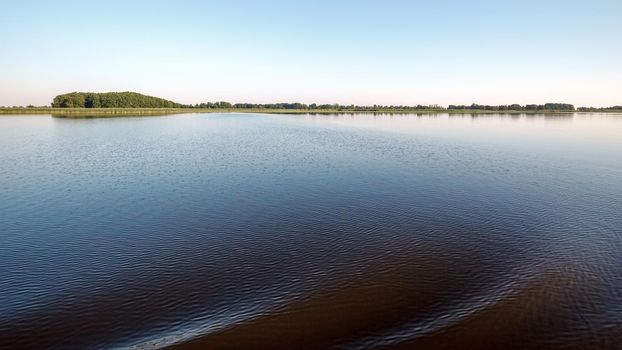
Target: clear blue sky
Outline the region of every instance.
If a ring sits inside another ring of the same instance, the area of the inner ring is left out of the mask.
[[[58,1],[2,0],[0,9],[0,105],[48,104],[54,95],[71,91],[135,91],[189,103],[220,100],[235,102],[283,102],[287,101],[354,104],[469,104],[473,102],[489,104],[562,102],[599,106],[622,104],[622,0],[510,1],[338,1],[100,1]]]

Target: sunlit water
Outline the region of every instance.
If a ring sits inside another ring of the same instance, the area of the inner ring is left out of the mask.
[[[0,348],[85,349],[172,347],[206,349],[398,348],[403,349],[614,349],[622,344],[622,116],[608,115],[505,116],[387,115],[302,116],[235,114],[201,114],[193,115],[74,120],[40,116],[0,116]]]

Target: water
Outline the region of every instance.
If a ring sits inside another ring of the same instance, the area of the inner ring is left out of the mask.
[[[367,348],[426,349],[614,349],[622,342],[622,116],[609,115],[504,116],[388,115],[300,116],[236,114],[201,114],[193,115],[74,120],[40,116],[0,116],[0,349],[114,349],[118,348],[241,349]]]

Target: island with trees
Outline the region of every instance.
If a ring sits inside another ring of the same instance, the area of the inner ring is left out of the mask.
[[[182,108],[187,106],[161,98],[149,96],[134,92],[111,92],[103,93],[81,92],[74,92],[56,96],[50,105],[54,108]]]

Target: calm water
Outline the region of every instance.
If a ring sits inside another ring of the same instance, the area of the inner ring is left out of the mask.
[[[622,344],[622,116],[600,114],[547,116],[374,116],[370,115],[306,116],[201,114],[161,117],[70,120],[40,116],[0,116],[0,348],[71,349],[141,348],[220,349],[388,348],[407,349],[614,349]]]

